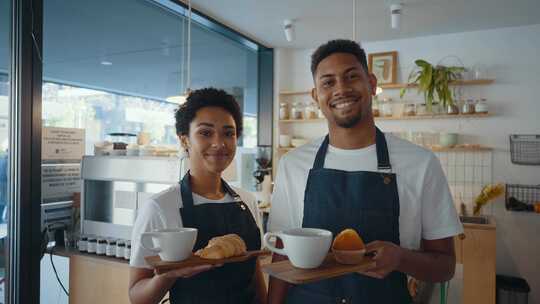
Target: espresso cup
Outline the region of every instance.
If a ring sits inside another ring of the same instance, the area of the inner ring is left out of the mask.
[[[282,255],[287,256],[294,267],[307,269],[315,268],[321,265],[328,253],[332,240],[332,232],[323,229],[307,228],[296,228],[274,233],[266,233],[264,236],[264,243],[267,248],[276,253]],[[271,237],[276,237],[281,239],[283,244],[283,249],[279,249],[272,245],[269,241]]]
[[[141,235],[140,242],[142,247],[148,250],[153,251],[158,253],[162,261],[181,261],[190,257],[197,237],[197,228],[175,228],[173,229],[163,229],[150,232],[146,232]],[[152,245],[151,247],[147,242],[151,237]]]

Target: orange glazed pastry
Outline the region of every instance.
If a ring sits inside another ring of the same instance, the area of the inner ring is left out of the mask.
[[[333,242],[332,248],[336,250],[361,250],[365,249],[365,245],[362,239],[354,229],[345,229],[337,235]]]

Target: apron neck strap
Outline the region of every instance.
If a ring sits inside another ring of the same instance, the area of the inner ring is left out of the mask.
[[[377,166],[378,170],[391,170],[391,168],[387,144],[384,133],[376,127],[376,144],[377,162],[378,162]],[[325,157],[328,149],[329,143],[329,137],[330,136],[326,135],[318,151],[314,162],[313,169],[320,169],[324,168]]]
[[[182,179],[180,183],[180,189],[182,201],[182,208],[190,208],[194,206],[194,202],[193,197],[190,181],[190,175],[189,170]],[[223,189],[227,193],[233,197],[235,201],[241,200],[240,196],[222,179],[221,180]]]

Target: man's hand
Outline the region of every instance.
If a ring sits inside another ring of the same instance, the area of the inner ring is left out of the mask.
[[[403,249],[399,246],[390,242],[380,241],[374,241],[366,245],[366,252],[375,254],[373,258],[375,265],[371,268],[359,273],[368,276],[381,279],[385,278],[390,272],[397,270],[401,262],[403,253]]]

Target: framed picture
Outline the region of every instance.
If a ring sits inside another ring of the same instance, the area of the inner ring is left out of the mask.
[[[368,55],[368,67],[370,72],[374,74],[377,78],[379,84],[396,84],[397,80],[397,51],[390,51],[392,52],[373,53]]]

